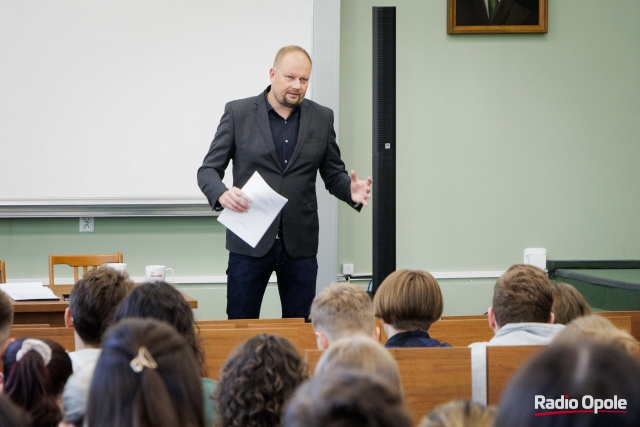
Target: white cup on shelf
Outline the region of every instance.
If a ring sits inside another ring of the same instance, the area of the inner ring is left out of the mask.
[[[171,282],[174,278],[174,270],[163,265],[146,265],[146,280],[149,282],[155,282],[164,281]],[[171,276],[170,278],[166,278],[167,274],[170,270]]]

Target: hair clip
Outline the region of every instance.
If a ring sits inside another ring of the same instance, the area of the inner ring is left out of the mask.
[[[50,347],[44,342],[38,339],[27,338],[23,341],[20,349],[16,355],[16,362],[21,360],[26,353],[30,351],[34,351],[41,355],[44,361],[45,366],[47,366],[51,360],[52,356],[52,351]]]
[[[130,365],[134,372],[140,373],[145,367],[152,369],[156,369],[158,365],[147,348],[142,345],[139,350],[138,354],[135,358],[131,360]]]

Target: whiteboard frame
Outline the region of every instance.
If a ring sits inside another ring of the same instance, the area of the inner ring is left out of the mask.
[[[131,198],[130,202],[125,198],[112,199],[92,198],[56,198],[16,199],[15,202],[5,200],[0,203],[0,218],[38,218],[61,217],[140,217],[163,216],[217,216],[203,197],[187,197],[185,198]],[[314,71],[323,70],[319,73],[315,73],[312,82],[312,94],[326,94],[322,98],[330,103],[319,100],[319,102],[335,110],[337,128],[337,111],[339,96],[339,35],[337,40],[338,48],[336,52],[336,34],[339,34],[340,22],[340,0],[313,0],[313,14],[312,19],[313,27],[312,40],[314,64]],[[335,200],[332,196],[329,201],[333,205],[330,210],[337,209]]]

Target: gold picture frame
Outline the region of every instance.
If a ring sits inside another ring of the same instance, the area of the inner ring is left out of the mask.
[[[493,18],[489,18],[489,5],[494,0],[447,0],[447,34],[484,34],[507,33],[547,33],[548,23],[548,0],[499,0],[493,12]]]

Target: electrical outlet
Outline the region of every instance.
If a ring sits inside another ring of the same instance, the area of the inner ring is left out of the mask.
[[[94,218],[92,217],[80,217],[79,220],[79,231],[82,232],[94,232]]]
[[[346,276],[347,275],[353,275],[354,273],[354,264],[342,264],[342,274]]]

